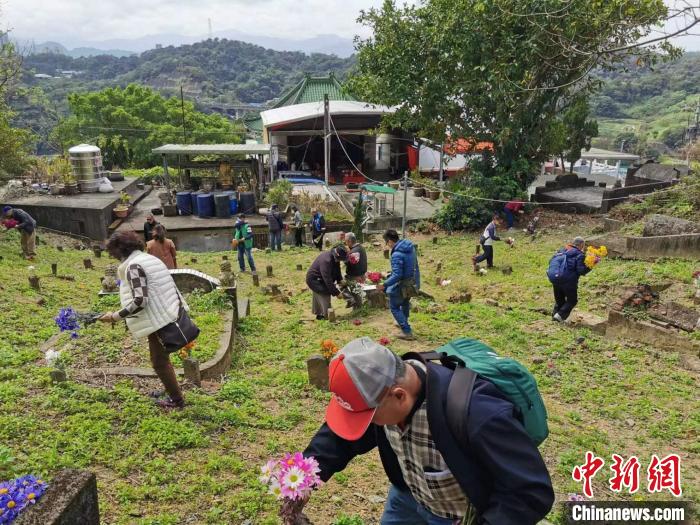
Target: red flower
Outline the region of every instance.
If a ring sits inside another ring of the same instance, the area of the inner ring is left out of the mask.
[[[357,326],[361,325],[362,323],[363,322],[359,319],[354,319],[353,322],[354,325]]]
[[[382,336],[377,342],[383,346],[387,346],[392,343],[391,342],[389,338],[385,336]]]
[[[367,278],[372,282],[376,284],[377,283],[381,282],[382,277],[380,272],[368,272],[367,274]]]

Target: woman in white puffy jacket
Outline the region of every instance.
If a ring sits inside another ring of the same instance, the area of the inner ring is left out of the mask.
[[[148,337],[151,362],[154,370],[162,382],[169,397],[165,399],[157,399],[156,403],[163,408],[182,408],[185,404],[182,392],[168,354],[158,336],[158,330],[177,320],[180,306],[187,307],[168,269],[160,259],[144,252],[143,241],[132,231],[113,233],[107,244],[106,249],[111,256],[121,261],[118,271],[120,282],[120,298],[122,309],[116,312],[109,312],[99,317],[101,321],[112,323],[124,319],[131,334],[136,338]]]

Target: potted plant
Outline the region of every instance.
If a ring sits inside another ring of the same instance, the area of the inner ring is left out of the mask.
[[[427,196],[432,200],[438,200],[440,196],[440,192],[441,193],[439,189],[432,189],[432,188],[427,191]]]
[[[78,186],[77,182],[75,178],[71,172],[65,172],[61,174],[61,180],[63,184],[63,193],[67,195],[74,195],[78,193]]]
[[[122,191],[120,194],[119,203],[114,209],[114,213],[117,218],[123,218],[127,217],[130,211],[130,203],[131,197],[126,193]]]

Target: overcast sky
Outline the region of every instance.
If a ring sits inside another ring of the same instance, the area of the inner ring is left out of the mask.
[[[169,33],[184,35],[206,35],[208,31],[208,19],[211,18],[214,32],[233,29],[251,34],[301,39],[321,34],[333,34],[350,38],[364,30],[355,22],[361,9],[381,5],[382,0],[0,0],[0,29],[12,29],[15,37],[38,41],[53,40],[70,45],[79,42],[141,37],[154,34]],[[675,42],[689,50],[700,50],[700,36],[689,36]],[[668,5],[681,0],[667,0]],[[700,4],[700,0],[692,0],[693,4]],[[696,27],[696,32],[700,34],[700,27]]]

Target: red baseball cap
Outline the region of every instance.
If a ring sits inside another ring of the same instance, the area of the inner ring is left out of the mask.
[[[329,387],[332,397],[326,411],[326,421],[333,432],[344,439],[353,441],[362,437],[369,426],[380,403],[385,389],[391,387],[395,382],[397,356],[387,348],[377,343],[368,337],[363,337],[352,341],[345,346],[330,363],[329,372]]]

